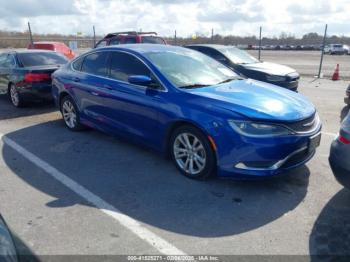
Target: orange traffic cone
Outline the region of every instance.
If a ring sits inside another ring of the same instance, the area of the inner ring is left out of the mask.
[[[339,65],[338,63],[332,77],[332,80],[335,81],[340,79],[339,70]]]

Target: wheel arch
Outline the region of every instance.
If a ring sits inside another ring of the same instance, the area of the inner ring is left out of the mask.
[[[210,136],[210,135],[207,130],[203,127],[189,120],[184,119],[180,119],[170,123],[166,129],[163,144],[163,151],[166,157],[167,155],[167,158],[170,154],[170,139],[173,132],[178,128],[182,126],[191,126],[197,129],[201,132],[207,137]],[[213,146],[210,140],[210,143],[212,147],[213,150],[216,151],[214,147],[213,149]]]
[[[71,97],[69,93],[65,91],[63,91],[59,94],[58,103],[59,108],[61,111],[61,103],[63,98],[67,96],[70,96]]]

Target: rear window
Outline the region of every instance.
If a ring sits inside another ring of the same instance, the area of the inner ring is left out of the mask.
[[[34,49],[40,49],[49,50],[53,50],[55,49],[54,45],[50,44],[34,44]]]
[[[143,44],[144,43],[159,44],[164,44],[164,43],[163,39],[159,37],[149,36],[143,36],[141,40]]]
[[[59,65],[66,64],[68,61],[65,57],[59,54],[52,52],[34,52],[32,53],[18,53],[18,58],[21,63],[24,67],[34,66],[47,65]]]
[[[335,44],[334,47],[337,48],[342,48],[344,46],[340,44]]]

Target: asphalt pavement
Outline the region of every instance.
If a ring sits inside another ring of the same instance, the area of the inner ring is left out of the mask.
[[[337,183],[332,174],[328,162],[328,156],[330,145],[339,129],[341,121],[348,111],[343,102],[347,81],[315,80],[311,78],[301,79],[299,91],[313,102],[319,111],[323,124],[322,142],[315,156],[307,165],[274,179],[255,181],[237,181],[215,178],[205,181],[195,181],[182,177],[170,161],[149,150],[96,131],[72,132],[66,129],[60,115],[51,104],[33,103],[29,108],[17,109],[11,106],[4,95],[0,96],[0,184],[0,211],[14,233],[23,254],[32,253],[39,255],[138,255],[149,254],[232,255],[302,255],[307,260],[309,255],[341,254],[350,255],[350,193]]]

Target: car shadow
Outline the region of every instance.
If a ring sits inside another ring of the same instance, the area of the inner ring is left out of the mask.
[[[0,94],[0,120],[3,120],[16,118],[35,115],[53,112],[57,110],[51,101],[47,101],[39,100],[30,102],[26,107],[22,108],[16,108],[10,103],[7,95],[2,94],[1,96]]]
[[[182,177],[173,165],[171,161],[153,152],[96,131],[91,131],[78,133],[67,130],[62,121],[57,120],[22,129],[5,135],[41,159],[45,161],[88,190],[130,217],[142,222],[167,231],[188,235],[202,237],[217,237],[237,234],[255,229],[270,223],[290,211],[296,208],[306,195],[310,172],[306,165],[300,168],[273,179],[254,181],[238,181],[215,178],[205,181],[196,181]],[[59,186],[55,180],[49,176],[43,176],[40,169],[23,164],[19,155],[11,148],[6,143],[3,147],[3,156],[6,163],[16,175],[31,186],[57,199],[46,205],[52,208],[56,208],[75,205],[90,205],[85,201],[78,201],[69,195],[64,186]]]
[[[350,253],[350,191],[346,189],[342,189],[328,202],[321,212],[314,224],[310,237],[309,246],[312,257],[312,261],[349,261]]]
[[[340,117],[340,121],[341,123],[348,114],[350,110],[350,106],[346,105],[346,107],[345,105],[341,111]]]
[[[40,261],[36,255],[34,253],[11,228],[7,223],[3,224],[5,221],[1,219],[2,217],[0,216],[0,221],[1,225],[6,227],[4,228],[6,229],[0,227],[0,243],[6,243],[4,247],[11,246],[7,243],[13,243],[14,245],[15,251],[15,257],[17,257],[18,261],[38,262]],[[2,251],[2,253],[0,253],[0,261],[8,262],[11,261],[15,261],[14,257],[10,258],[12,253],[9,249],[7,254],[6,252],[6,248],[5,250],[1,249],[2,247],[1,245],[0,247],[0,251]],[[8,236],[7,231],[10,233],[11,237],[10,239]]]

